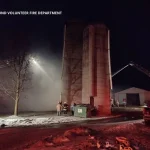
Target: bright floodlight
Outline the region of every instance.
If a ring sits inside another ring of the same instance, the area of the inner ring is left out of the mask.
[[[37,61],[32,57],[31,56],[31,61],[35,64],[37,64]]]
[[[40,71],[42,71],[52,82],[53,80],[50,76],[43,68],[39,63],[39,61],[36,61],[34,57],[31,57],[30,60],[32,61],[33,65],[33,67],[37,67]]]
[[[32,59],[33,63],[37,64],[37,62],[34,58],[33,61]]]

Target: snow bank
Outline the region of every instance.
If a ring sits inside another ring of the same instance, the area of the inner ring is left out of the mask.
[[[71,116],[36,116],[24,117],[12,116],[8,116],[10,117],[0,118],[0,125],[4,124],[8,127],[19,126],[23,126],[40,125],[45,125],[59,123],[65,123],[78,121],[89,120],[93,120],[109,118],[112,118],[110,117],[93,118],[82,118]]]

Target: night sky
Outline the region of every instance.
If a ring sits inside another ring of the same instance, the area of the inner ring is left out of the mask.
[[[8,10],[7,11],[13,10],[20,11],[41,11],[39,10],[47,11],[51,11],[55,10],[62,11],[62,15],[54,16],[25,16],[21,15],[15,16],[0,16],[0,48],[1,52],[5,50],[10,48],[8,43],[13,39],[17,39],[18,43],[21,38],[19,36],[24,36],[28,38],[31,44],[30,47],[33,51],[36,50],[39,52],[46,53],[46,51],[50,51],[52,53],[60,60],[61,60],[63,45],[63,33],[64,25],[65,21],[75,19],[79,19],[89,21],[96,21],[101,22],[106,24],[110,30],[111,36],[111,53],[112,71],[113,73],[127,64],[131,61],[135,62],[150,70],[150,37],[149,39],[150,31],[150,3],[146,0],[141,0],[137,1],[133,0],[115,0],[100,0],[95,2],[93,1],[88,2],[86,1],[57,1],[46,3],[42,2],[31,3],[31,1],[27,2],[17,0],[19,1],[13,1],[10,3],[0,2],[0,11]],[[113,84],[115,89],[120,90],[130,87],[135,87],[142,88],[150,90],[150,78],[133,68],[129,67],[113,78]]]

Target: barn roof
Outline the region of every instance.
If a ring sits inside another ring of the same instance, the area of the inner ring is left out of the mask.
[[[130,88],[116,92],[115,93],[125,92],[129,90],[135,89],[136,90],[142,91],[145,92],[143,91],[149,92],[150,92],[150,91],[143,89],[135,87],[132,87]]]

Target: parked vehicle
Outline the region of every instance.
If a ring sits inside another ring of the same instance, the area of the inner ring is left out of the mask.
[[[148,103],[144,106],[143,111],[143,118],[145,122],[145,124],[150,123],[150,103]]]

